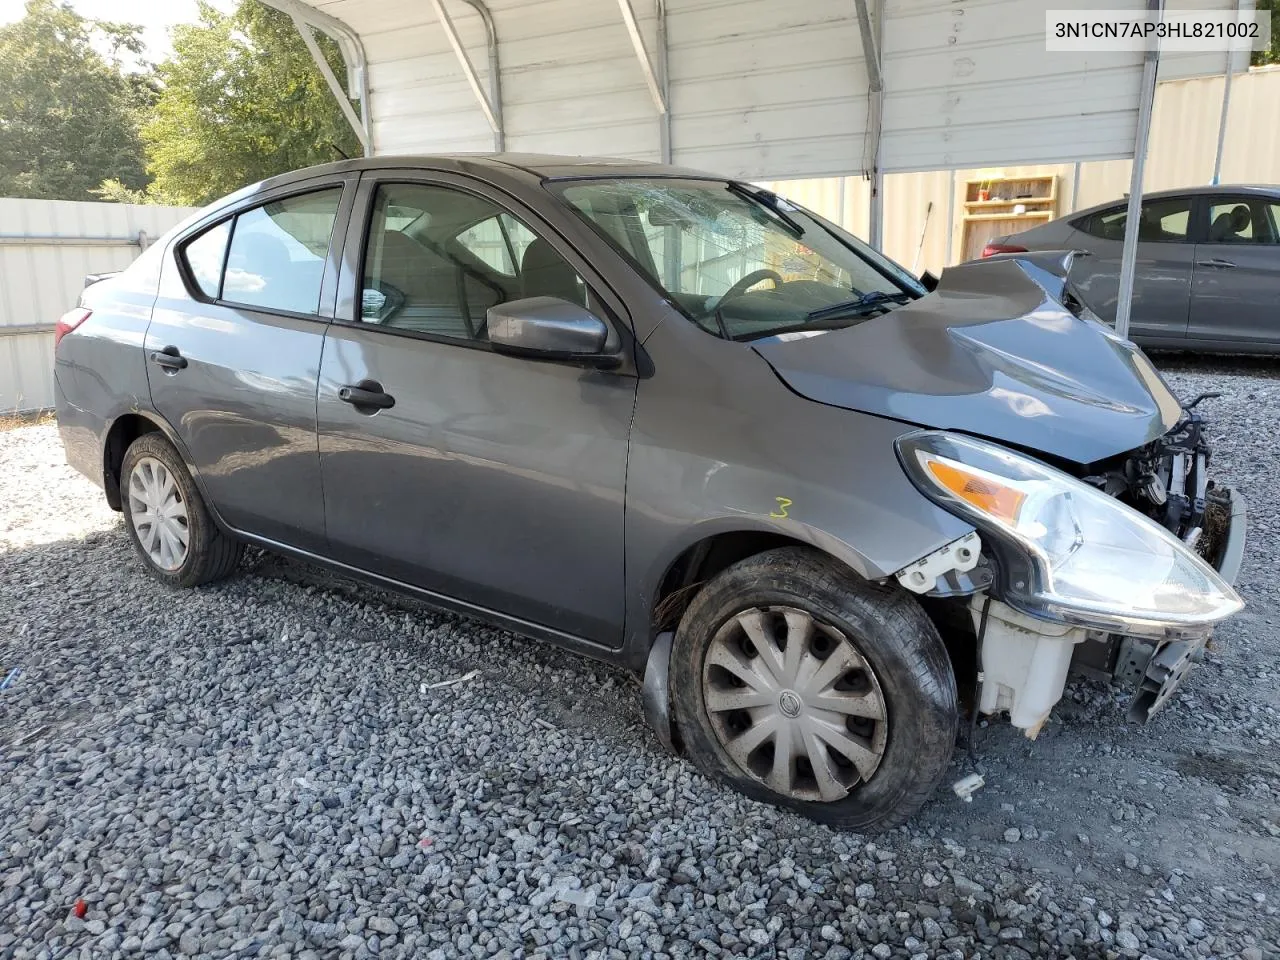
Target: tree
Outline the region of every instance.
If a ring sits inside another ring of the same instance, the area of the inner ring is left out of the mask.
[[[165,202],[193,205],[204,204],[244,185],[301,167],[359,154],[360,145],[289,17],[254,0],[244,0],[234,13],[225,14],[202,1],[198,23],[174,27],[172,57],[158,66],[161,89],[150,120],[143,128],[148,170],[154,178],[150,193]],[[324,37],[316,38],[341,83],[346,73],[336,44]]]
[[[1261,11],[1265,10],[1271,12],[1271,23],[1270,46],[1268,50],[1260,51],[1254,51],[1251,56],[1251,65],[1256,66],[1280,63],[1280,2],[1276,0],[1256,0],[1255,9]]]
[[[23,18],[0,29],[0,196],[92,200],[92,191],[106,178],[118,179],[126,188],[137,189],[147,182],[138,125],[148,90],[145,80],[125,75],[118,56],[122,51],[140,54],[139,27],[86,19],[53,0],[28,0]],[[110,48],[107,57],[94,50],[94,40]]]

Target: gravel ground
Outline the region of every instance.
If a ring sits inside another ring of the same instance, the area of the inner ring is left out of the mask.
[[[1241,587],[1249,603],[1172,705],[1146,728],[1124,724],[1122,691],[1078,681],[1036,743],[999,724],[981,731],[979,751],[988,786],[967,806],[944,789],[912,824],[876,838],[838,833],[737,796],[662,753],[643,724],[637,683],[623,673],[270,556],[253,556],[241,576],[211,589],[172,594],[143,575],[119,522],[95,488],[66,468],[51,425],[0,432],[0,677],[23,668],[0,697],[0,958],[492,956],[1027,957],[1280,957],[1280,578],[1280,512],[1274,492],[1280,363],[1197,364],[1163,361],[1181,392],[1220,389],[1218,468],[1249,496],[1253,535]]]

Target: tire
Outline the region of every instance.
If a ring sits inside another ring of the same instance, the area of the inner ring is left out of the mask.
[[[225,578],[237,568],[244,546],[220,530],[213,521],[196,486],[181,457],[171,443],[160,432],[149,432],[137,438],[126,451],[121,468],[121,500],[127,531],[149,574],[161,583],[174,588],[194,587]],[[173,517],[172,524],[159,520],[164,529],[157,530],[157,522],[149,522],[150,506],[162,499]],[[186,539],[184,551],[176,548],[184,532]],[[163,481],[171,477],[172,497],[165,495],[171,486]]]
[[[671,694],[677,722],[691,760],[706,775],[717,777],[754,799],[789,808],[827,825],[867,832],[885,830],[904,822],[927,801],[945,774],[956,743],[959,718],[954,672],[939,633],[913,596],[902,589],[867,582],[829,558],[806,548],[781,548],[750,557],[722,571],[696,595],[677,628],[671,658]],[[792,635],[808,639],[796,646],[795,693],[779,683],[765,689],[765,677],[777,681]],[[758,638],[774,637],[776,660],[763,660],[747,629]],[[800,743],[791,760],[773,766],[779,742]],[[779,730],[752,754],[743,757],[762,730]],[[832,669],[842,671],[832,687],[826,681]],[[758,679],[742,683],[744,669]],[[833,716],[846,725],[838,730],[831,726]],[[818,709],[838,702],[838,711]],[[843,748],[827,746],[832,736]],[[844,754],[852,740],[859,748]]]

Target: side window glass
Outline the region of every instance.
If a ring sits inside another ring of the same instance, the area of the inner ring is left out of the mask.
[[[1189,228],[1191,200],[1184,198],[1171,198],[1144,202],[1141,208],[1141,218],[1139,224],[1139,240],[1149,242],[1186,242]],[[1084,232],[1102,239],[1123,242],[1127,215],[1127,206],[1120,206],[1093,214],[1075,223],[1076,227]]]
[[[1276,231],[1277,220],[1280,216],[1280,204],[1257,202],[1250,203],[1247,199],[1223,199],[1210,204],[1208,243],[1232,243],[1275,244],[1279,242]]]
[[[1076,223],[1077,228],[1088,234],[1107,240],[1122,241],[1126,216],[1126,207],[1119,207],[1093,214]]]
[[[1191,202],[1190,198],[1171,198],[1145,202],[1142,204],[1138,236],[1140,241],[1171,242],[1186,242],[1188,234]]]
[[[535,238],[534,234],[522,223],[507,213],[502,213],[470,227],[457,236],[458,243],[490,267],[509,277],[518,276],[518,267],[528,246]]]
[[[517,274],[514,259],[503,231],[503,226],[498,216],[494,216],[465,230],[457,236],[457,242],[491,268],[509,277],[513,277]]]
[[[326,259],[341,194],[340,187],[270,202],[240,214],[235,220],[222,290],[222,299],[245,305],[307,314],[317,312]]]
[[[231,221],[227,220],[209,229],[185,245],[182,254],[191,276],[203,294],[212,299],[218,298],[227,242],[231,231]]]
[[[554,296],[587,306],[587,287],[579,275],[548,242],[537,237],[528,227],[483,197],[449,188],[419,184],[385,184],[378,187],[364,258],[361,318],[362,322],[464,340],[486,340],[486,313],[490,307],[509,301],[535,296]]]

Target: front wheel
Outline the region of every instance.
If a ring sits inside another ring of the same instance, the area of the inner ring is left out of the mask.
[[[219,530],[212,520],[196,486],[176,449],[161,433],[151,432],[138,437],[126,451],[121,469],[122,505],[129,534],[149,573],[159,581],[173,587],[192,587],[227,577],[237,567],[243,546]]]
[[[700,591],[681,620],[672,649],[672,696],[677,720],[692,761],[705,773],[720,777],[751,797],[791,808],[811,818],[840,828],[883,830],[904,821],[926,801],[944,775],[957,739],[958,711],[954,676],[948,655],[934,625],[907,591],[868,583],[815,551],[786,547],[757,555],[724,570]]]

